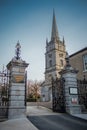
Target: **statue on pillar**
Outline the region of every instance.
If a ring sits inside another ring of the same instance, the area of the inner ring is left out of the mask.
[[[21,46],[19,42],[19,40],[16,45],[16,49],[15,52],[17,61],[19,58],[20,60],[20,56],[21,50],[20,51]]]

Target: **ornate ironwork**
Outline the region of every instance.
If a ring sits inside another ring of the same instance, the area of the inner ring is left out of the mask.
[[[20,56],[21,50],[20,51],[21,46],[18,40],[16,47],[16,52],[15,50],[16,56],[17,61],[19,58],[20,60]]]
[[[65,107],[64,94],[64,88],[63,90],[64,84],[64,79],[61,78],[61,79],[56,78],[55,81],[52,77],[52,107],[54,112],[65,112]]]
[[[78,87],[78,91],[79,103],[82,107],[82,111],[87,111],[87,80],[85,79],[85,75],[83,80],[77,80]]]
[[[25,73],[25,106],[27,106],[27,102],[26,104],[27,100],[27,70]]]
[[[69,62],[69,56],[67,51],[66,53],[66,59],[65,57],[66,63],[66,67],[71,67],[70,63]]]
[[[8,88],[9,90],[9,75],[8,71],[3,68],[2,72],[1,70],[0,73],[0,118],[3,118],[8,116],[8,105],[9,93]]]

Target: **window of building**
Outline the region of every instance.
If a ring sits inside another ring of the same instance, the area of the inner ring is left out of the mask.
[[[51,45],[49,48],[49,52],[51,49]]]
[[[62,50],[62,46],[59,46],[59,50]]]
[[[49,67],[52,67],[52,60],[50,60],[49,63]]]
[[[50,57],[48,58],[52,58],[52,54],[47,55]]]
[[[60,62],[60,66],[63,67],[63,60],[61,58]]]
[[[63,56],[62,52],[61,54],[59,54],[60,57],[64,57]]]
[[[87,54],[83,56],[83,60],[84,66],[84,71],[87,71]]]
[[[50,81],[52,78],[52,74],[49,74],[48,77]]]

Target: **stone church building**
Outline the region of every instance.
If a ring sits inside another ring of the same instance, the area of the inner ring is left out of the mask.
[[[53,10],[53,17],[52,26],[51,39],[50,41],[46,40],[46,46],[45,61],[45,80],[42,85],[41,88],[41,97],[42,101],[48,101],[52,100],[52,88],[51,81],[52,77],[54,78],[58,77],[58,78],[60,77],[59,72],[64,68],[65,64],[66,51],[64,37],[63,38],[61,41],[60,39],[57,26],[56,21],[55,13]]]

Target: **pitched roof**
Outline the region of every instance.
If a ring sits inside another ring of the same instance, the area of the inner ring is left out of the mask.
[[[82,52],[87,50],[87,47],[84,48],[70,55],[69,57],[72,57]]]

